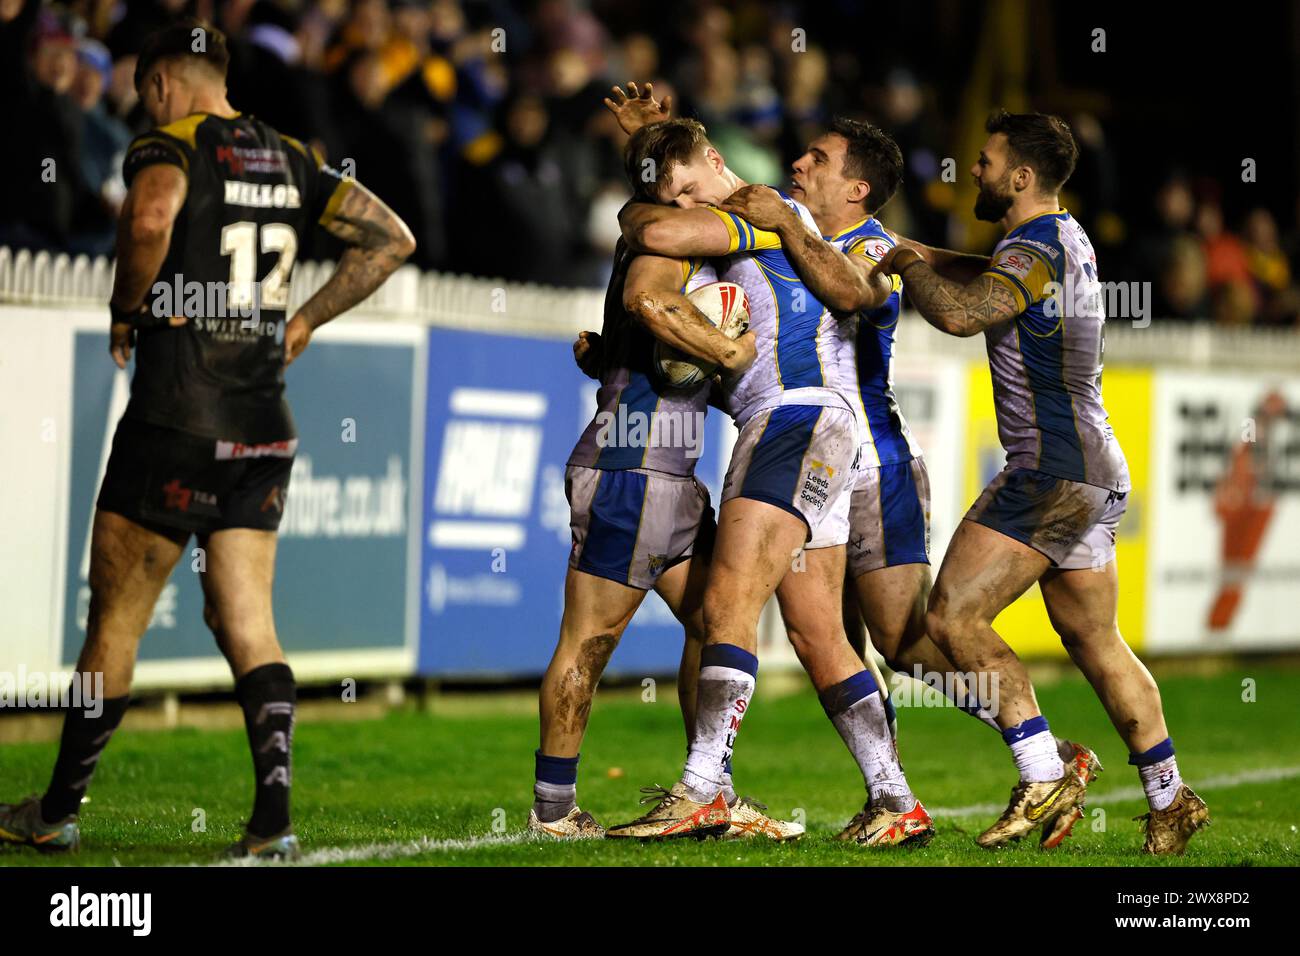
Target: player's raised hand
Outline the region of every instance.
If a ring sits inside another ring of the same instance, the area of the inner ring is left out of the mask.
[[[581,331],[572,346],[575,361],[580,369],[587,377],[595,379],[599,378],[599,366],[602,349],[602,339],[598,333],[587,331]]]
[[[297,315],[286,324],[284,344],[284,363],[287,367],[306,349],[311,339],[312,329],[308,322],[301,315]]]
[[[798,219],[792,208],[785,202],[777,191],[765,185],[747,185],[733,192],[720,206],[722,210],[739,216],[756,228],[774,231],[780,227]]]
[[[644,126],[669,119],[671,114],[672,95],[665,96],[662,103],[654,99],[652,83],[647,82],[642,91],[635,82],[628,81],[628,93],[618,86],[612,88],[613,96],[604,98],[603,102],[613,114],[624,132],[631,135]]]

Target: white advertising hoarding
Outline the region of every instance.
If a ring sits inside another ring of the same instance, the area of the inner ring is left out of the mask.
[[[1213,374],[1166,371],[1157,374],[1154,392],[1153,480],[1148,615],[1146,650],[1157,653],[1290,649],[1300,644],[1300,382],[1286,376]]]

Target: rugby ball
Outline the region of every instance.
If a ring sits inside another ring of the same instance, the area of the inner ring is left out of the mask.
[[[688,298],[697,309],[728,338],[734,340],[746,332],[749,326],[749,304],[743,289],[735,283],[718,281],[703,285],[688,293]],[[658,373],[667,384],[676,388],[688,388],[707,380],[717,370],[715,364],[686,354],[662,341],[655,340],[654,359]]]

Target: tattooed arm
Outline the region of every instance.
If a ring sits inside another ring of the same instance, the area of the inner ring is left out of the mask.
[[[324,225],[327,230],[348,245],[331,277],[297,312],[286,328],[285,349],[285,365],[289,364],[306,348],[315,329],[355,306],[376,290],[415,250],[415,241],[408,227],[387,205],[361,184],[352,182]]]
[[[991,261],[989,256],[963,253],[922,244],[900,236],[898,243],[919,253],[927,264],[943,277],[964,284],[975,280],[989,268]]]
[[[906,291],[914,306],[931,325],[949,334],[962,337],[972,336],[990,327],[1013,319],[1022,309],[1010,287],[991,274],[985,273],[965,284],[941,277],[914,249],[898,246],[891,250],[876,267],[876,272],[897,274],[903,279]]]
[[[795,224],[788,224],[778,231],[782,238],[783,248],[798,273],[816,297],[834,312],[849,313],[876,309],[885,304],[894,289],[888,276],[873,269],[870,261],[860,255],[846,255],[805,227],[795,218]]]

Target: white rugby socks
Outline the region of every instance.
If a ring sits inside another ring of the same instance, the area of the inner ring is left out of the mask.
[[[863,775],[873,803],[897,812],[910,811],[917,801],[910,790],[900,765],[880,689],[870,671],[865,669],[818,694],[826,712],[852,754]]]
[[[1157,811],[1166,809],[1176,798],[1183,785],[1177,764],[1171,738],[1166,739],[1141,754],[1131,754],[1129,762],[1138,767],[1140,778],[1151,809]]]
[[[755,688],[758,661],[756,657],[738,646],[727,644],[709,644],[702,650],[695,729],[681,781],[693,801],[708,804],[729,785],[730,762],[738,730]]]
[[[1057,781],[1065,775],[1066,769],[1057,749],[1057,744],[1045,717],[1040,715],[1029,719],[1015,726],[1002,731],[1004,741],[1010,746],[1022,783]]]
[[[535,752],[535,782],[534,791],[535,799],[533,808],[541,822],[548,823],[563,819],[576,805],[576,779],[580,755],[572,757],[560,757],[543,754],[540,749]]]

